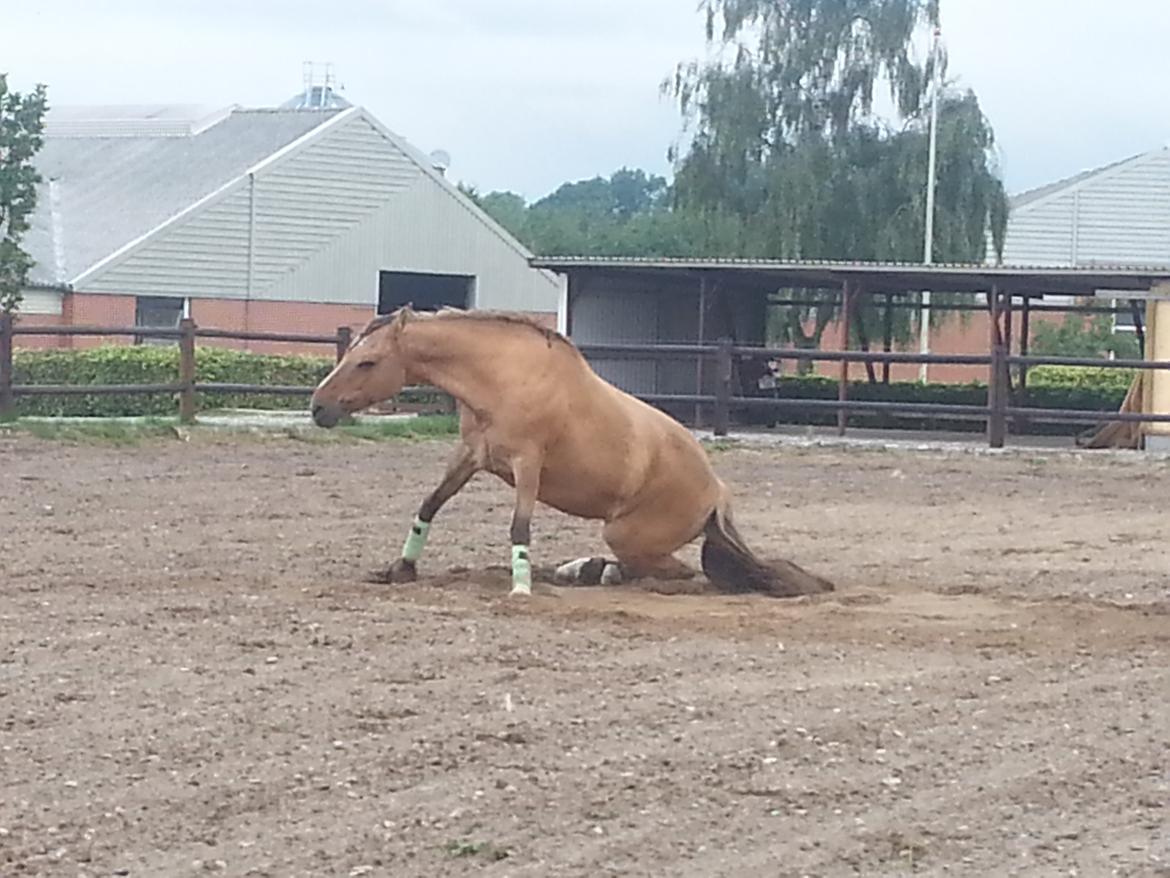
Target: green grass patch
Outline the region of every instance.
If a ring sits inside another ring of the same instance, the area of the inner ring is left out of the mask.
[[[32,418],[9,420],[0,424],[0,436],[29,436],[44,440],[107,445],[130,446],[153,440],[193,439],[213,437],[243,441],[265,437],[287,438],[310,442],[395,441],[418,441],[453,437],[458,433],[458,420],[454,415],[437,415],[390,420],[361,420],[329,430],[310,427],[268,427],[179,425],[177,419],[159,418],[123,419],[50,419]]]
[[[458,434],[459,422],[455,415],[429,415],[404,419],[372,421],[359,421],[351,425],[345,425],[335,428],[335,432],[350,438],[374,441],[391,440],[414,440],[449,437]]]
[[[133,421],[96,419],[92,421],[68,420],[10,420],[0,425],[0,435],[26,435],[45,440],[123,446],[133,446],[149,440],[177,438],[176,424],[174,420],[151,418]]]

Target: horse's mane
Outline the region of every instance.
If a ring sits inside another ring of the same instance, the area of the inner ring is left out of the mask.
[[[470,321],[501,324],[522,327],[539,333],[550,345],[555,342],[566,345],[575,353],[579,353],[576,347],[566,336],[555,330],[547,327],[534,318],[519,313],[484,310],[468,310],[445,307],[436,312],[416,312],[408,305],[371,320],[359,335],[359,339],[395,321],[405,312],[407,320]]]

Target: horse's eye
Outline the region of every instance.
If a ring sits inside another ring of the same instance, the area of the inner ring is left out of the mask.
[[[357,368],[362,369],[368,369],[372,368],[376,365],[375,361],[369,360],[360,361],[357,365]]]

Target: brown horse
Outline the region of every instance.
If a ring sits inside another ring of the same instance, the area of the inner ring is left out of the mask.
[[[412,581],[433,517],[479,471],[489,471],[515,488],[515,507],[511,525],[513,594],[530,594],[531,570],[528,552],[531,519],[537,500],[571,515],[605,521],[604,538],[618,560],[584,559],[561,566],[557,579],[608,583],[644,577],[667,579],[689,578],[695,573],[673,555],[679,549],[703,534],[702,566],[709,579],[723,591],[791,596],[832,590],[832,584],[786,562],[766,566],[748,549],[732,523],[729,490],[716,476],[701,445],[682,424],[600,379],[569,340],[521,316],[445,309],[435,314],[415,313],[408,307],[370,322],[312,397],[312,418],[322,427],[334,427],[342,417],[395,396],[407,383],[432,385],[449,393],[459,404],[462,440],[439,486],[423,501],[400,558],[380,576],[382,582]]]

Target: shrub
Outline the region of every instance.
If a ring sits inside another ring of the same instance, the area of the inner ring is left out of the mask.
[[[178,381],[178,346],[104,346],[79,351],[17,351],[14,360],[14,384],[163,384]],[[201,346],[197,352],[197,380],[201,382],[314,386],[327,375],[334,361],[330,357],[265,355]],[[139,416],[170,416],[178,413],[175,393],[140,395],[21,396],[17,403],[17,415],[94,417]],[[197,402],[198,410],[227,407],[274,409],[303,409],[306,397],[265,394],[200,394]]]

